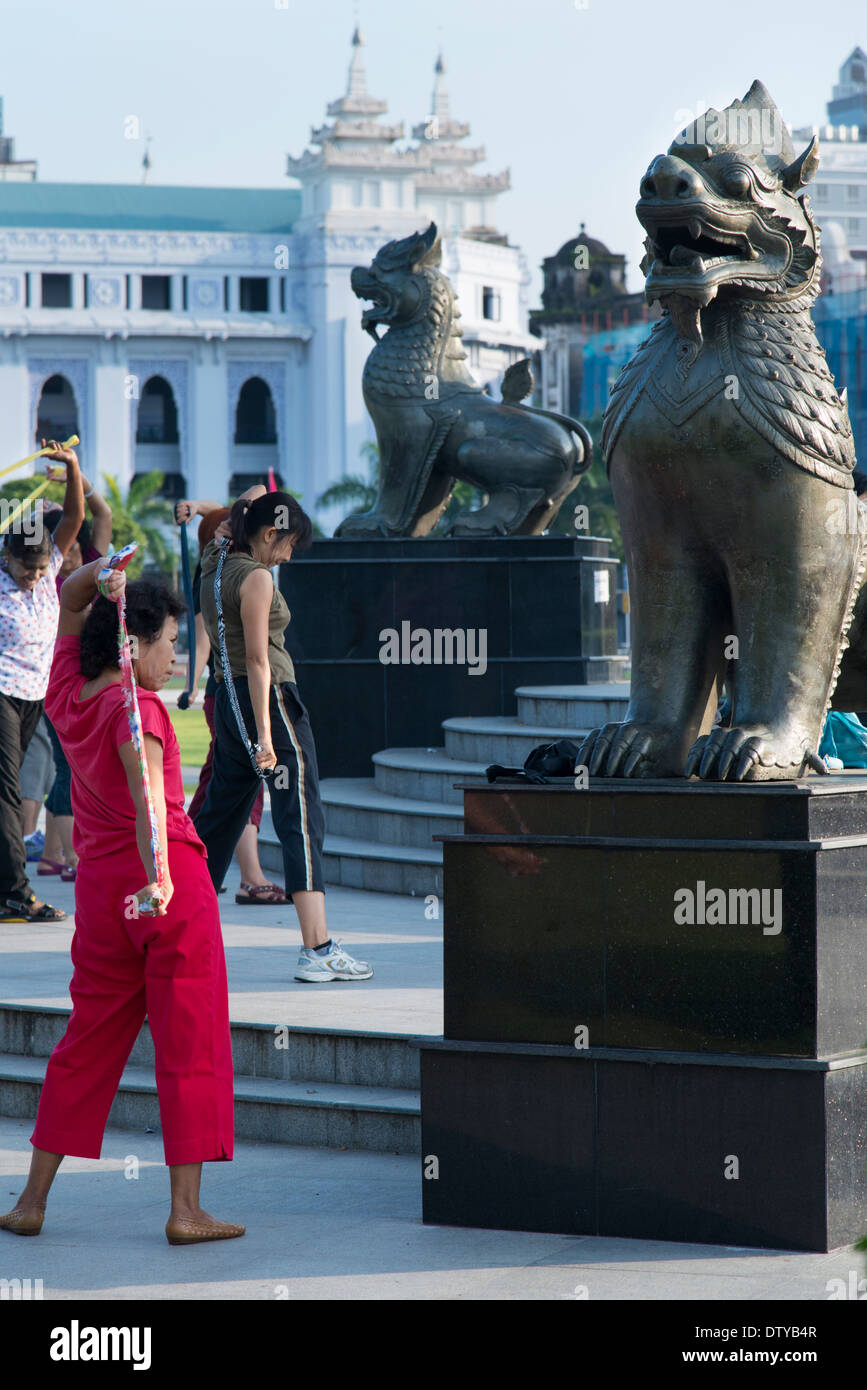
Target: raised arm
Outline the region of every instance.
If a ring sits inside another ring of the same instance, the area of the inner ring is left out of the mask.
[[[267,488],[263,485],[259,484],[252,486],[239,496],[238,500],[245,500],[254,501],[259,497],[266,494]]]
[[[180,525],[191,520],[193,516],[198,515],[204,517],[215,510],[221,509],[224,504],[212,500],[182,499],[175,504],[174,515],[175,524]]]
[[[85,623],[91,604],[97,593],[97,576],[105,564],[104,558],[100,558],[85,565],[75,571],[64,581],[60,593],[60,616],[57,636],[79,635]],[[125,582],[125,575],[119,570],[110,582],[119,592]]]
[[[89,507],[92,520],[91,530],[93,547],[102,555],[106,555],[111,543],[113,518],[110,506],[93,484],[82,473],[81,478],[85,503]]]
[[[62,555],[66,555],[76,538],[85,517],[85,508],[80,470],[76,453],[71,449],[63,449],[52,440],[52,452],[44,456],[52,463],[66,465],[66,486],[61,519],[56,528],[53,539],[55,545]],[[46,440],[42,440],[43,447],[47,447]]]

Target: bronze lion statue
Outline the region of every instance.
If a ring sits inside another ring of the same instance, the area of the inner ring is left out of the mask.
[[[503,402],[494,401],[475,382],[466,365],[456,295],[440,268],[441,246],[435,223],[425,231],[383,246],[368,268],[355,267],[350,278],[356,296],[373,304],[362,314],[362,327],[376,339],[363,370],[363,395],[376,429],[380,463],[378,497],[370,512],[347,517],[337,529],[337,536],[424,536],[438,522],[459,479],[488,494],[483,507],[461,513],[449,528],[450,534],[484,536],[543,532],[593,460],[590,435],[577,420],[520,404],[534,386],[528,358],[511,366],[503,377]]]
[[[810,306],[819,289],[819,236],[804,188],[818,167],[817,140],[796,154],[777,107],[762,84],[755,81],[743,100],[694,120],[646,170],[636,212],[646,232],[646,297],[660,301],[665,315],[622,371],[612,391],[603,426],[603,446],[624,538],[630,581],[633,630],[632,690],[625,721],[593,730],[578,755],[593,776],[644,778],[687,776],[730,781],[786,779],[824,768],[815,751],[834,688],[862,575],[862,527],[833,523],[842,514],[855,514],[852,478],[855,456],[846,402],[838,393],[813,328]],[[722,681],[732,697],[731,723],[712,726]],[[848,700],[856,699],[857,681],[849,681]]]

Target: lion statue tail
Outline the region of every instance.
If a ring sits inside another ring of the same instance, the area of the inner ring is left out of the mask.
[[[580,446],[573,476],[579,476],[591,469],[593,458],[593,441],[587,429],[577,420],[554,412],[521,404],[534,388],[534,379],[530,359],[526,358],[513,363],[504,373],[501,390],[502,398],[505,403],[553,420],[561,425],[578,439]]]

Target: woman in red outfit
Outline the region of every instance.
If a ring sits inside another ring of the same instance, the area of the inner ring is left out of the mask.
[[[49,1059],[36,1122],[29,1180],[14,1210],[0,1218],[0,1227],[25,1236],[40,1233],[49,1188],[64,1154],[99,1158],[107,1117],[132,1046],[147,1014],[153,1039],[165,1158],[170,1170],[172,1207],[165,1233],[172,1245],[242,1236],[245,1227],[217,1221],[198,1205],[202,1161],[233,1158],[233,1081],[225,960],[216,896],[207,870],[205,849],[184,809],[179,747],[159,694],[173,672],[181,600],[159,581],[143,579],[126,584],[124,573],[114,570],[97,598],[97,576],[105,561],[100,558],[69,577],[62,588],[59,630],[46,705],[71,765],[75,847],[79,857],[71,993],[74,1008],[66,1032]],[[151,790],[166,870],[156,914],[138,911],[158,890],[140,767],[130,733],[117,655],[117,598],[124,590]]]

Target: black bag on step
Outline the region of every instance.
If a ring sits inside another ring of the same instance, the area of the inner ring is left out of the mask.
[[[571,776],[574,772],[580,747],[571,740],[565,739],[557,742],[541,745],[532,750],[525,761],[522,769],[505,767],[495,764],[486,768],[486,776],[489,783],[499,780],[515,780],[537,784],[543,784],[552,778]]]

